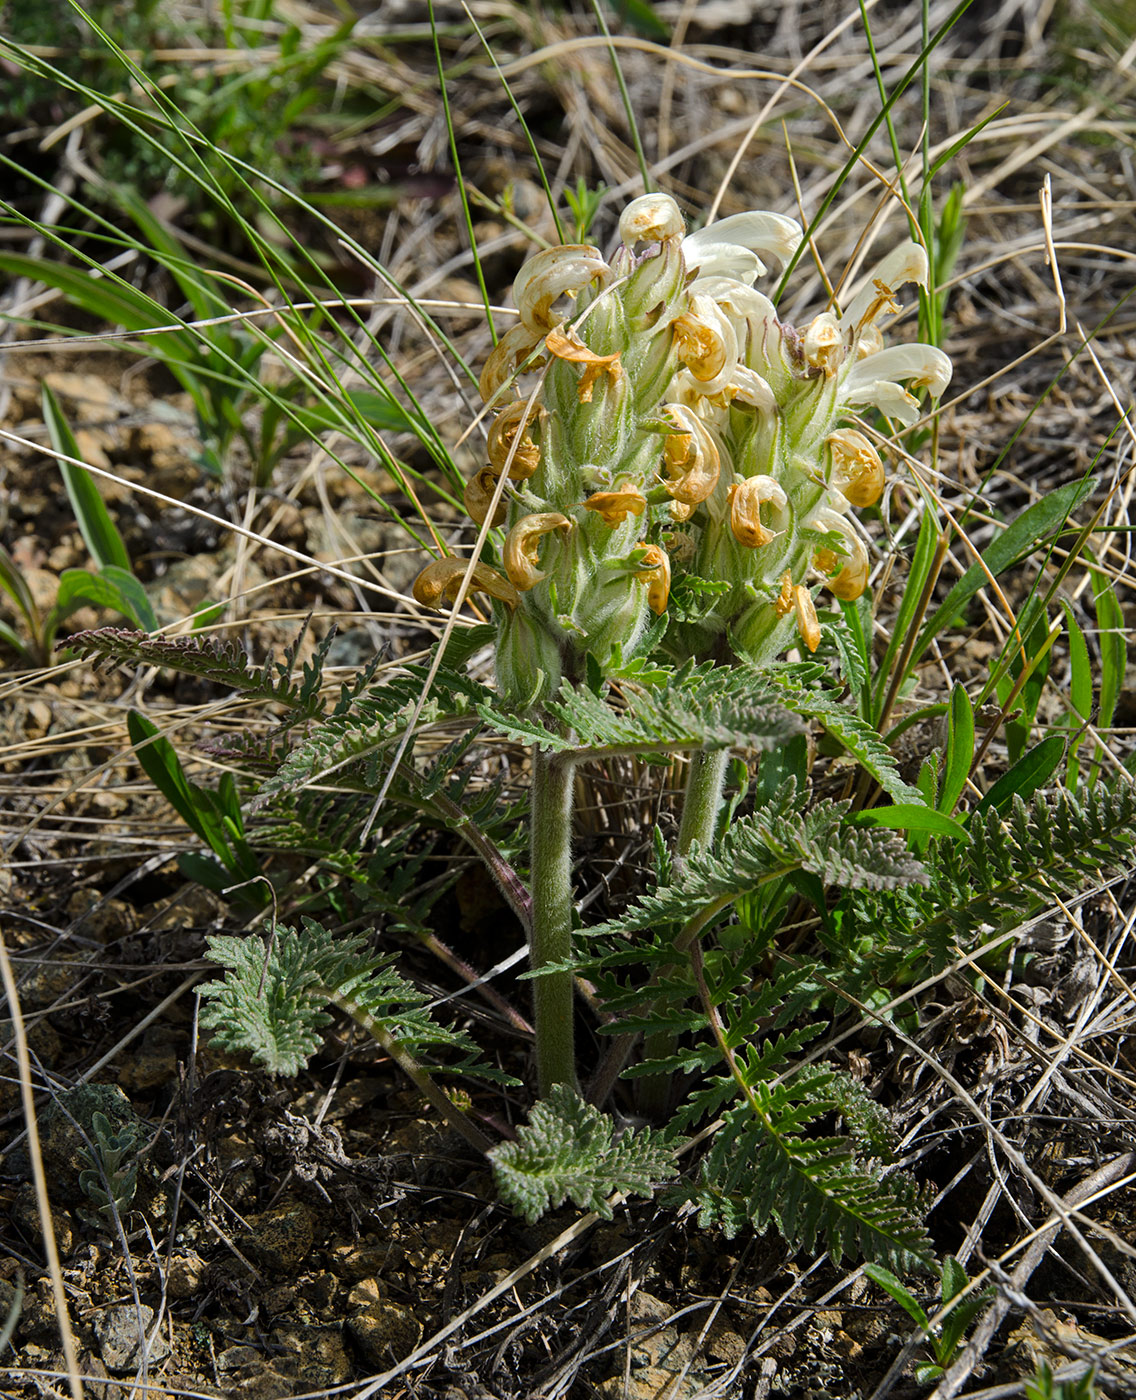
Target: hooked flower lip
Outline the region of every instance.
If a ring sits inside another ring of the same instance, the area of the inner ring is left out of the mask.
[[[708,498],[717,484],[720,471],[720,455],[712,434],[702,420],[692,409],[682,404],[668,404],[664,410],[676,429],[664,438],[663,454],[666,465],[674,475],[662,481],[663,487],[674,500],[685,506],[693,506]]]
[[[731,531],[740,544],[748,548],[760,548],[770,543],[775,537],[775,533],[761,521],[760,508],[763,504],[771,505],[778,513],[788,507],[787,495],[777,481],[766,475],[756,475],[730,487],[729,496]]]
[[[434,560],[420,572],[412,587],[412,596],[421,605],[434,608],[440,607],[444,600],[456,601],[464,577],[469,567],[468,561],[451,556]],[[519,603],[519,595],[513,584],[489,566],[479,561],[473,565],[469,592],[482,591],[504,602],[512,609]]]
[[[660,243],[671,238],[681,238],[685,231],[685,221],[677,203],[671,196],[659,192],[641,196],[631,201],[625,208],[619,219],[619,233],[621,241],[629,250],[641,242]]]
[[[688,269],[696,269],[698,277],[725,276],[749,285],[767,270],[763,255],[783,267],[793,256],[800,244],[803,234],[799,224],[793,218],[767,211],[749,211],[729,216],[684,238],[682,244],[683,257]]]
[[[641,516],[645,511],[647,504],[646,498],[634,483],[625,481],[617,486],[615,490],[594,493],[583,502],[584,509],[594,512],[600,516],[605,524],[613,527],[623,523],[629,515]]]
[[[583,366],[583,372],[577,386],[577,395],[580,403],[591,403],[596,382],[605,371],[613,383],[622,376],[621,357],[619,350],[605,356],[592,352],[574,328],[569,326],[565,329],[558,327],[549,332],[545,339],[546,348],[556,357]]]
[[[897,288],[912,283],[926,287],[929,276],[929,263],[926,250],[921,244],[908,240],[894,248],[877,264],[867,282],[851,300],[841,317],[842,322],[857,329],[872,324],[881,316],[896,313],[899,309],[895,294]]]
[[[512,527],[506,538],[503,554],[503,561],[510,583],[521,592],[528,591],[545,578],[546,574],[539,569],[539,541],[544,535],[557,531],[568,531],[574,528],[574,522],[559,512],[544,512],[524,516]]]
[[[820,549],[813,558],[814,567],[825,576],[826,585],[836,597],[846,601],[853,601],[863,593],[867,585],[870,563],[865,545],[845,518],[831,509],[821,508],[811,523],[815,528],[838,534],[845,551],[844,558],[828,547]]]
[[[871,441],[857,429],[845,428],[834,431],[825,439],[830,451],[832,467],[830,484],[853,506],[866,507],[875,504],[883,493],[885,482],[885,472],[882,459]]]
[[[671,580],[671,568],[669,558],[665,550],[658,545],[640,541],[636,548],[643,551],[641,567],[636,571],[636,578],[647,584],[647,600],[649,608],[658,615],[662,615],[667,606]]]
[[[857,361],[852,365],[842,386],[842,400],[849,405],[872,405],[908,424],[914,423],[919,415],[918,401],[901,387],[899,381],[906,380],[914,386],[927,388],[933,398],[940,398],[952,378],[953,367],[949,357],[936,347],[919,342],[888,347]]]
[[[574,295],[596,280],[607,280],[611,271],[598,249],[590,245],[560,245],[538,253],[523,265],[514,282],[514,297],[522,322],[530,332],[545,335],[566,317],[552,312],[553,303],[563,295]]]

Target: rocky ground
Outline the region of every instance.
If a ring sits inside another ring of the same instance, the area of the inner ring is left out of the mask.
[[[859,1270],[788,1253],[775,1234],[724,1241],[681,1212],[636,1202],[600,1223],[565,1208],[530,1228],[498,1207],[485,1163],[432,1120],[397,1070],[338,1021],[304,1076],[279,1082],[211,1048],[196,1021],[206,935],[243,926],[231,906],[178,873],[189,835],[134,764],[124,724],[131,705],[175,727],[180,752],[204,783],[217,777],[198,741],[268,724],[203,682],[145,671],[102,670],[56,652],[47,666],[0,651],[0,925],[18,987],[67,1308],[90,1396],[235,1396],[602,1397],[899,1397],[930,1393],[910,1369],[928,1356],[907,1316]],[[968,223],[947,309],[956,395],[944,414],[937,490],[948,509],[981,492],[975,539],[1094,464],[1111,541],[1105,556],[1131,627],[1136,621],[1127,546],[1135,346],[1132,32],[1084,5],[1007,5],[965,17],[936,60],[931,141],[936,150],[1000,110],[940,179],[963,181]],[[967,1395],[1014,1395],[1042,1360],[1075,1373],[1094,1361],[1101,1395],[1136,1394],[1131,1298],[1136,1293],[1130,887],[1114,887],[1032,932],[1017,954],[1043,971],[1020,980],[1008,1005],[949,978],[926,995],[915,1036],[970,1098],[867,1027],[837,1052],[893,1111],[908,1160],[936,1198],[930,1221],[938,1249],[1019,1268],[1047,1211],[992,1130],[1071,1208],[1102,1192],[1080,1217],[1098,1264],[1066,1232],[1046,1234],[1027,1274],[1013,1277],[1010,1308],[961,1383]],[[400,602],[422,559],[395,522],[406,504],[384,468],[358,454],[350,477],[303,443],[258,491],[239,452],[222,478],[203,471],[191,405],[167,372],[49,297],[33,314],[81,333],[72,345],[23,323],[39,287],[11,288],[0,456],[0,534],[40,607],[49,607],[63,569],[85,566],[87,551],[45,443],[39,390],[47,382],[68,414],[141,579],[163,625],[227,599],[238,639],[258,659],[290,642],[311,613],[307,648],[336,623],[327,679],[347,679],[375,653],[409,656],[425,639]],[[814,211],[847,153],[824,107],[750,69],[808,82],[855,144],[880,108],[863,35],[850,5],[713,3],[657,6],[684,61],[674,65],[631,28],[621,58],[651,161],[679,197],[703,208],[740,154],[720,212],[765,205],[794,212],[783,117],[805,208]],[[437,103],[433,58],[415,5],[372,16],[372,32],[409,25],[411,40],[352,53],[342,82],[384,81],[403,105],[358,157],[419,181],[396,209],[344,216],[414,294],[465,304],[446,321],[458,350],[476,365],[488,350]],[[594,18],[476,4],[552,175],[635,192],[636,156]],[[490,295],[501,300],[530,245],[524,227],[551,234],[525,140],[459,11],[440,6],[456,75],[450,93]],[[6,1021],[0,1096],[0,1310],[14,1326],[0,1362],[5,1396],[69,1393],[22,1112],[16,1035]],[[469,869],[435,909],[440,934],[474,967],[489,968],[519,942],[492,885]],[[451,443],[462,437],[469,408],[409,316],[376,306],[371,324]],[[889,85],[919,52],[918,6],[878,5],[876,41]],[[843,194],[821,251],[838,268],[880,191],[862,171]],[[950,677],[982,677],[1001,638],[994,609],[989,626],[951,639]],[[503,1068],[524,1068],[525,1037],[486,1012],[477,1024]],[[421,985],[449,988],[451,976],[422,948],[388,934]],[[903,150],[919,145],[918,85],[894,109]],[[1116,716],[1116,750],[1127,754],[1136,723],[1130,684]],[[334,883],[287,851],[275,857],[307,889]],[[520,1118],[518,1097],[479,1100],[486,1118]],[[817,300],[818,279],[804,277],[785,313]],[[153,267],[133,273],[169,302],[177,296]],[[84,150],[58,146],[59,178],[72,177]],[[412,439],[393,437],[392,450],[424,468]],[[67,629],[106,624],[108,615],[86,609]],[[916,499],[910,484],[896,489],[894,520]],[[621,200],[613,197],[597,226],[607,240]],[[881,132],[869,152],[890,171],[890,146]],[[880,594],[884,616],[903,593],[900,579]],[[423,486],[439,521],[456,516]],[[523,1008],[526,983],[502,987]]]

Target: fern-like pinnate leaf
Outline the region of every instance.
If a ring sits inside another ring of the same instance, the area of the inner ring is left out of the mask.
[[[323,1028],[330,1022],[329,1003],[334,1003],[372,1030],[376,1027],[412,1054],[428,1049],[450,1048],[464,1057],[451,1072],[503,1078],[476,1060],[476,1048],[466,1036],[433,1020],[424,1006],[429,998],[395,972],[390,959],[369,952],[365,935],[335,935],[311,918],[304,917],[300,931],[278,926],[266,945],[257,939],[217,936],[208,938],[208,955],[228,972],[224,979],[205,984],[202,1024],[217,1031],[213,1042],[226,1050],[245,1052],[271,1073],[297,1074],[321,1044]]]
[[[694,1191],[702,1225],[718,1224],[729,1238],[746,1223],[761,1231],[774,1224],[792,1247],[810,1250],[820,1241],[837,1265],[846,1255],[884,1264],[898,1272],[933,1265],[933,1248],[922,1219],[929,1204],[915,1182],[900,1172],[887,1173],[878,1162],[857,1160],[855,1138],[806,1135],[806,1130],[821,1117],[842,1108],[846,1090],[833,1070],[810,1067],[778,1085],[758,1080],[748,1086],[748,1095],[724,1114],[724,1122],[700,1168],[700,1179]]]
[[[803,869],[829,884],[852,888],[883,890],[928,882],[923,864],[909,853],[898,836],[881,828],[851,826],[847,820],[849,808],[846,802],[822,802],[803,813],[791,779],[764,805],[726,830],[715,851],[693,850],[678,869],[673,883],[639,899],[615,920],[588,932],[599,934],[646,929],[660,923],[687,922],[715,903],[725,907],[729,902],[775,878]]]
[[[612,1219],[612,1210],[605,1197],[616,1191],[650,1197],[656,1184],[675,1175],[671,1146],[649,1129],[630,1131],[615,1139],[612,1119],[584,1101],[566,1085],[555,1085],[548,1098],[532,1107],[528,1125],[519,1128],[517,1141],[499,1146],[490,1154],[497,1186],[503,1200],[532,1224],[569,1197],[581,1209],[594,1211],[604,1219]]]
[[[342,785],[374,789],[382,780],[383,764],[417,712],[419,729],[439,720],[475,719],[475,708],[485,702],[492,692],[464,675],[442,668],[434,679],[428,704],[417,710],[428,671],[416,665],[361,694],[346,696],[330,716],[312,726],[261,790],[256,805],[262,805],[277,795],[295,792],[334,774]]]
[[[902,779],[893,755],[871,724],[857,716],[847,702],[839,700],[814,683],[825,678],[824,668],[813,662],[759,673],[759,677],[786,708],[805,719],[816,719],[880,785],[896,803],[911,803],[921,807],[927,805],[922,793]]]
[[[217,1030],[213,1042],[221,1049],[246,1053],[271,1073],[297,1074],[322,1042],[322,1029],[330,1022],[320,952],[310,939],[288,928],[278,928],[268,948],[256,939],[212,935],[207,941],[208,957],[229,971],[223,980],[207,983],[202,990],[207,1002],[200,1015],[203,1026]]]
[[[324,707],[319,693],[323,664],[335,632],[329,631],[311,660],[303,664],[300,681],[292,679],[304,630],[286,649],[281,661],[269,656],[261,668],[252,665],[247,654],[234,641],[213,636],[151,637],[145,632],[110,627],[77,633],[68,638],[68,646],[94,661],[96,667],[113,665],[152,666],[202,678],[255,697],[281,703],[303,715],[317,715]]]
[[[803,724],[754,673],[732,668],[688,664],[671,674],[662,685],[648,689],[625,686],[625,704],[616,708],[610,697],[583,686],[565,685],[545,709],[561,727],[503,711],[490,701],[477,707],[485,721],[507,736],[549,751],[600,757],[610,753],[669,754],[679,750],[736,748],[762,751],[776,747],[803,730]]]
[[[1055,895],[1065,900],[1090,881],[1133,868],[1136,839],[1136,789],[1127,777],[1071,792],[1035,795],[1028,804],[1016,795],[1010,812],[1003,817],[993,810],[973,815],[968,827],[969,842],[934,842],[928,858],[929,886],[924,890],[907,890],[873,906],[856,899],[852,905],[858,922],[869,921],[886,929],[895,959],[906,961],[930,951],[934,967],[940,968],[975,945],[976,938],[990,939],[1053,904]]]

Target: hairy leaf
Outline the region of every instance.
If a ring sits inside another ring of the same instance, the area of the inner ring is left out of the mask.
[[[609,750],[670,754],[677,750],[737,748],[769,750],[802,731],[803,725],[751,671],[708,665],[687,665],[672,673],[662,685],[649,689],[626,687],[621,708],[589,688],[565,685],[545,709],[563,726],[564,734],[542,721],[504,712],[491,703],[479,704],[479,714],[502,733],[550,752],[592,751],[598,756]]]
[[[528,1125],[519,1128],[517,1141],[500,1146],[490,1153],[497,1186],[503,1200],[532,1223],[570,1197],[577,1206],[611,1220],[612,1211],[605,1198],[613,1192],[652,1196],[655,1184],[676,1174],[670,1147],[649,1129],[629,1131],[614,1140],[613,1120],[585,1102],[566,1085],[556,1085],[547,1099],[532,1107]]]

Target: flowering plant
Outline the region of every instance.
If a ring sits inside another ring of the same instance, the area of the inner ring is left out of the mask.
[[[785,266],[801,244],[799,224],[783,215],[741,213],[688,236],[677,203],[663,194],[632,200],[619,221],[621,244],[609,263],[590,245],[561,246],[538,254],[523,266],[514,286],[519,320],[490,354],[479,385],[494,414],[486,463],[468,482],[464,500],[474,522],[505,527],[500,570],[476,563],[468,584],[495,600],[498,685],[509,702],[524,709],[554,696],[562,679],[580,680],[588,656],[609,675],[649,639],[678,659],[721,657],[723,637],[735,652],[763,665],[798,640],[815,652],[822,634],[815,598],[820,587],[851,601],[865,591],[870,571],[869,551],[848,512],[877,503],[886,485],[883,460],[858,411],[873,407],[908,424],[918,418],[918,401],[904,384],[940,395],[950,380],[951,364],[941,350],[918,343],[884,348],[879,322],[898,311],[897,290],[927,281],[927,252],[913,241],[896,247],[842,311],[832,306],[800,329],[781,321],[771,300],[752,285],[770,261]],[[417,601],[431,605],[455,596],[468,564],[446,558],[428,565],[414,586]],[[680,616],[667,617],[672,590],[685,600]],[[523,375],[537,368],[541,380],[526,394]],[[671,625],[651,628],[653,614]]]

